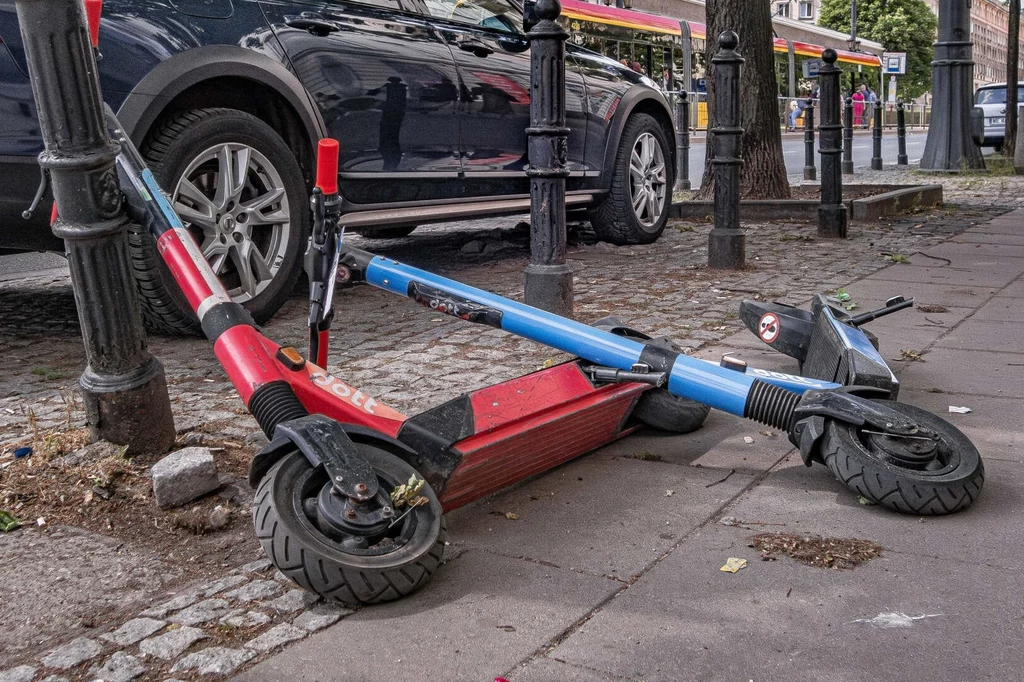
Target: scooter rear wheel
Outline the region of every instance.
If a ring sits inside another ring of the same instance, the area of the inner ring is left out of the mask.
[[[915,421],[920,428],[921,434],[913,438],[894,437],[836,420],[828,421],[822,443],[823,461],[838,479],[868,500],[901,513],[924,515],[942,515],[966,509],[978,498],[984,482],[984,467],[978,451],[968,438],[951,424],[926,411],[907,404],[890,401],[878,401]]]
[[[634,417],[648,427],[667,432],[681,434],[689,433],[701,427],[709,414],[710,408],[706,405],[670,394],[666,389],[655,388],[642,393],[633,412]]]
[[[395,524],[371,535],[344,535],[335,528],[325,528],[316,511],[318,495],[330,483],[323,467],[313,467],[301,453],[293,452],[274,465],[263,479],[256,492],[253,516],[256,533],[267,556],[280,571],[302,587],[327,599],[350,606],[388,601],[408,595],[427,583],[442,560],[446,531],[440,503],[428,484],[419,493],[429,501],[406,514],[407,508],[395,509]],[[358,443],[359,452],[370,464],[376,474],[384,496],[408,480],[416,471],[395,455],[374,447]]]

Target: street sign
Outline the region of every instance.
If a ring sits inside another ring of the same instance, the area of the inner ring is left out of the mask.
[[[803,77],[806,79],[817,78],[822,64],[821,59],[809,59],[803,61],[802,65],[803,73]]]
[[[896,75],[890,75],[888,94],[888,104],[895,105],[897,101],[897,79]]]
[[[889,75],[904,75],[906,72],[906,52],[884,52],[882,58],[882,63],[883,73]]]

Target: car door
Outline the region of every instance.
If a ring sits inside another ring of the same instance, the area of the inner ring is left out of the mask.
[[[60,242],[49,232],[47,220],[50,206],[49,200],[28,221],[21,217],[21,212],[28,208],[40,182],[40,172],[37,157],[43,146],[30,83],[27,74],[14,0],[0,0],[0,177],[4,178],[0,192],[0,241],[4,246],[31,249],[46,249],[60,247]]]
[[[347,201],[363,204],[444,199],[458,194],[457,179],[461,166],[458,153],[457,72],[448,47],[421,16],[409,11],[409,0],[361,0],[357,2],[301,3],[260,3],[292,65],[323,116],[329,135],[340,141],[339,179],[341,192]]]
[[[458,68],[460,95],[460,143],[467,191],[476,196],[496,194],[526,194],[530,190],[524,170],[528,164],[526,129],[530,123],[530,46],[523,32],[521,11],[509,0],[424,0],[424,5],[434,25],[449,45]],[[566,118],[570,133],[568,144],[568,168],[577,174],[582,173],[586,122],[583,112],[585,93],[583,79],[571,60],[566,61]]]

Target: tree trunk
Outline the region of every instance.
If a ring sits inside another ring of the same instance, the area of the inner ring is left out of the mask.
[[[714,174],[711,162],[712,136],[710,129],[717,123],[714,106],[715,68],[711,61],[718,50],[718,37],[726,30],[736,31],[740,38],[738,51],[746,60],[741,72],[741,124],[744,129],[741,141],[743,164],[741,175],[741,194],[743,198],[782,199],[791,197],[782,148],[771,14],[772,3],[743,0],[706,0],[708,121],[707,154],[703,178],[696,197],[707,200],[714,196]]]
[[[1018,108],[1019,94],[1018,89],[1019,75],[1018,71],[1019,49],[1019,35],[1021,4],[1021,0],[1009,0],[1009,7],[1008,46],[1007,57],[1007,114],[1005,126],[1005,137],[1003,147],[1003,155],[1012,160],[1015,155],[1018,120]]]

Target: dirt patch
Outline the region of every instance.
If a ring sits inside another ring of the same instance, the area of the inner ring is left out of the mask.
[[[801,563],[821,568],[844,569],[851,569],[864,562],[882,556],[883,548],[873,541],[858,539],[830,538],[782,533],[762,533],[752,536],[750,546],[760,550],[762,560],[776,560],[776,554],[784,554]]]

